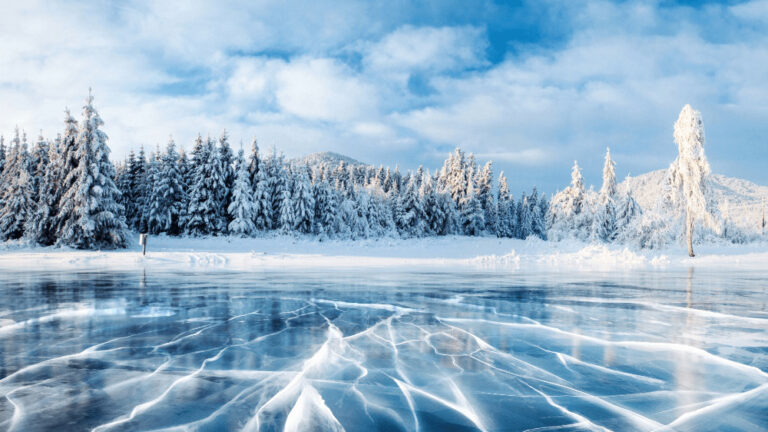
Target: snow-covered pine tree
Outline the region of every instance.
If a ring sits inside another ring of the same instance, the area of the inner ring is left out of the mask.
[[[25,225],[33,210],[34,203],[32,200],[33,186],[29,169],[30,164],[28,161],[29,157],[27,149],[19,142],[17,129],[17,136],[12,145],[9,162],[4,174],[6,185],[3,196],[3,206],[0,210],[0,241],[20,239],[24,233]]]
[[[55,240],[55,217],[58,211],[57,207],[60,197],[61,191],[59,183],[61,167],[61,157],[59,153],[59,146],[55,143],[48,144],[48,153],[47,157],[48,163],[39,186],[39,191],[38,198],[31,217],[27,220],[24,235],[27,240],[31,242],[46,246],[54,244]]]
[[[56,194],[58,197],[55,207],[53,232],[57,235],[63,227],[64,221],[61,217],[59,217],[61,209],[65,205],[62,201],[63,193],[73,188],[78,177],[69,175],[78,168],[79,160],[77,157],[77,142],[78,126],[77,122],[71,114],[69,109],[65,109],[64,128],[64,132],[61,138],[61,146],[59,150],[59,167],[56,180],[55,181],[58,186],[58,190]]]
[[[475,192],[475,188],[473,183],[471,180],[468,185],[468,189],[466,194],[460,204],[461,219],[463,233],[467,235],[476,236],[482,234],[485,227],[485,223],[483,215],[483,210]]]
[[[322,239],[333,237],[338,231],[338,202],[335,194],[332,188],[324,179],[315,184],[313,188],[315,201],[315,216],[314,214],[315,225],[314,232]]]
[[[253,209],[254,219],[254,225],[257,230],[266,230],[271,229],[273,219],[271,189],[271,182],[267,175],[268,171],[263,164],[256,174],[256,184],[254,187]]]
[[[395,215],[396,219],[395,222],[400,234],[406,237],[419,237],[424,235],[425,220],[420,220],[420,215],[424,214],[421,202],[416,188],[414,176],[410,176],[409,180],[399,198],[398,211]]]
[[[286,233],[290,232],[294,229],[295,221],[295,214],[292,195],[293,185],[292,178],[289,166],[283,166],[279,175],[281,178],[279,191],[280,203],[278,210],[278,223],[277,225],[282,233]]]
[[[609,148],[607,148],[605,158],[603,172],[603,182],[599,194],[593,220],[591,237],[593,241],[609,242],[615,239],[617,230],[616,225],[616,212],[615,203],[617,195],[617,190],[615,174],[615,164],[611,157]]]
[[[248,161],[248,166],[249,178],[250,182],[254,189],[253,191],[254,193],[258,181],[257,177],[260,169],[260,160],[258,142],[255,136],[252,140],[251,150]]]
[[[162,209],[160,209],[161,202],[159,186],[162,174],[162,167],[161,152],[158,144],[156,152],[151,152],[149,158],[147,166],[147,192],[142,219],[146,221],[146,233],[157,234],[165,231],[165,226],[166,222],[163,216],[164,214]]]
[[[165,153],[158,157],[156,161],[151,165],[152,181],[153,188],[148,205],[149,209],[148,228],[152,234],[165,233],[175,235],[179,234],[181,229],[180,221],[183,210],[185,192],[183,188],[183,177],[179,169],[177,162],[179,158],[174,140],[170,137]]]
[[[551,238],[558,240],[569,237],[573,237],[581,239],[587,239],[591,231],[592,220],[591,215],[591,210],[588,206],[587,197],[582,175],[578,163],[574,161],[571,184],[562,191],[558,192],[552,199],[547,219],[547,230]]]
[[[40,186],[48,168],[49,160],[49,144],[42,135],[42,131],[41,130],[38,139],[30,156],[30,174],[32,186],[32,200],[34,203],[38,202],[40,191]]]
[[[437,235],[444,231],[445,217],[443,210],[438,204],[437,195],[434,189],[433,180],[429,174],[422,173],[422,178],[420,182],[419,193],[419,199],[421,203],[421,208],[422,212],[418,217],[424,221],[424,235]]]
[[[483,213],[486,225],[485,230],[492,233],[496,226],[495,217],[495,206],[492,192],[493,182],[492,161],[489,161],[476,173],[475,178],[477,197],[483,209]]]
[[[0,182],[2,182],[2,176],[5,165],[6,156],[6,152],[5,141],[4,136],[0,135]],[[0,183],[0,191],[2,191],[2,186]]]
[[[215,191],[219,205],[218,210],[219,224],[219,232],[226,233],[228,224],[230,220],[227,210],[231,199],[234,181],[233,160],[234,158],[232,149],[229,143],[229,138],[225,129],[219,138],[218,153],[218,169],[220,173],[221,184]]]
[[[179,152],[176,162],[176,168],[180,176],[180,187],[183,193],[179,198],[180,211],[178,215],[178,221],[176,230],[172,229],[171,233],[180,235],[185,232],[185,230],[189,218],[188,214],[189,202],[189,187],[193,174],[188,157],[183,147]]]
[[[122,207],[119,203],[120,193],[114,182],[115,170],[109,158],[110,151],[107,142],[108,136],[99,128],[104,124],[93,104],[93,97],[90,92],[83,110],[83,118],[80,124],[76,142],[78,167],[67,175],[75,180],[67,183],[73,183],[73,187],[64,192],[61,201],[65,205],[60,208],[59,215],[63,221],[62,229],[58,234],[57,244],[83,249],[96,249],[124,247],[126,243],[126,226]]]
[[[496,204],[496,214],[495,219],[496,225],[494,231],[498,237],[513,237],[516,229],[515,218],[515,209],[513,199],[509,189],[507,181],[503,171],[499,174]]]
[[[242,237],[246,237],[254,235],[256,228],[254,224],[254,215],[253,190],[250,180],[249,164],[245,160],[244,152],[241,148],[235,162],[235,168],[236,176],[232,193],[232,199],[228,209],[229,216],[231,221],[228,228],[230,234]]]
[[[308,169],[298,168],[295,176],[293,192],[294,220],[294,228],[297,232],[304,233],[310,233],[313,227],[315,206],[313,193],[308,173]]]
[[[199,134],[193,147],[191,169],[191,182],[188,187],[189,203],[187,214],[186,232],[191,235],[198,236],[211,234],[215,228],[216,218],[215,197],[211,188],[212,184],[208,178],[213,175],[211,148],[204,142]]]
[[[147,209],[149,194],[151,191],[151,178],[149,174],[149,163],[142,145],[135,161],[135,167],[128,169],[132,172],[131,176],[134,182],[131,189],[134,205],[132,207],[129,222],[133,224],[132,228],[142,233],[146,233],[148,228],[146,218],[148,214]]]
[[[704,152],[704,131],[701,114],[685,104],[674,126],[674,137],[679,153],[677,159],[670,165],[667,175],[667,183],[677,197],[671,201],[679,203],[677,213],[682,215],[685,237],[687,241],[689,257],[695,256],[693,249],[694,230],[697,223],[701,223],[710,228],[717,230],[720,225],[716,219],[714,203],[708,192],[709,175],[711,171]]]

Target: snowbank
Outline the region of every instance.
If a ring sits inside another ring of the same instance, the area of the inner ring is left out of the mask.
[[[731,246],[697,246],[697,258],[688,258],[683,247],[661,251],[636,251],[617,245],[591,245],[573,241],[549,242],[534,239],[524,240],[457,236],[421,239],[386,239],[351,241],[321,241],[283,236],[244,239],[223,237],[209,238],[175,238],[159,236],[150,238],[147,256],[142,256],[138,245],[134,243],[127,250],[109,251],[81,251],[51,248],[30,248],[19,245],[6,244],[0,247],[0,269],[9,270],[38,269],[123,269],[146,268],[175,270],[200,269],[244,270],[350,268],[401,268],[405,269],[428,268],[437,270],[562,271],[600,271],[681,268],[693,267],[708,269],[768,269],[768,243]]]

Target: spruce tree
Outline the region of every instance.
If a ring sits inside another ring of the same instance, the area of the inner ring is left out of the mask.
[[[185,193],[183,186],[184,180],[178,164],[179,155],[176,151],[172,137],[167,144],[166,151],[156,162],[156,167],[153,171],[153,189],[150,202],[149,228],[151,233],[165,233],[176,235],[180,233],[181,229],[180,222],[184,211]]]
[[[185,231],[192,236],[199,236],[211,234],[215,228],[216,219],[215,198],[210,177],[214,175],[211,171],[212,147],[203,141],[199,134],[192,150],[191,182],[189,186],[189,198],[188,217]]]
[[[292,196],[292,188],[293,186],[289,168],[284,166],[279,175],[281,179],[279,182],[280,187],[278,193],[280,198],[278,212],[278,226],[281,232],[286,233],[290,232],[293,230],[295,223],[295,213]]]
[[[235,168],[236,176],[233,189],[231,202],[228,207],[228,213],[231,221],[228,226],[228,230],[230,234],[243,237],[252,236],[256,230],[254,223],[254,215],[253,188],[251,184],[248,162],[247,164],[242,148],[239,152],[235,162]]]
[[[55,217],[58,211],[57,207],[62,191],[58,182],[59,182],[61,167],[61,156],[59,152],[59,146],[55,143],[51,143],[48,147],[48,153],[47,157],[48,161],[47,167],[40,183],[38,198],[33,213],[26,223],[25,236],[28,241],[42,245],[47,246],[54,244],[56,239],[55,222]]]
[[[258,171],[256,175],[256,184],[254,188],[253,211],[255,228],[262,231],[271,229],[273,217],[272,209],[271,182],[267,175],[267,171],[263,166]]]
[[[115,169],[108,157],[110,152],[107,142],[108,137],[100,128],[103,122],[93,105],[93,97],[90,93],[83,108],[83,115],[76,141],[76,157],[78,161],[78,167],[68,174],[72,187],[63,193],[61,202],[65,204],[58,213],[64,223],[58,235],[58,244],[79,248],[95,249],[124,247],[126,243],[126,228],[122,206],[119,204],[120,192],[114,183]]]
[[[298,169],[298,173],[295,177],[295,185],[293,191],[294,221],[294,229],[301,233],[311,233],[313,226],[314,214],[315,206],[313,193],[308,174],[306,169]]]
[[[33,185],[29,170],[29,166],[27,149],[16,138],[13,143],[10,162],[4,173],[4,180],[6,184],[3,196],[3,206],[0,210],[0,241],[20,239],[24,233],[26,223],[33,209],[34,202],[32,201]]]

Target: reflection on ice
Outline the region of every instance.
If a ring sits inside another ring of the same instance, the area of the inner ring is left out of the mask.
[[[764,430],[768,422],[768,323],[765,275],[705,275],[666,273],[639,273],[627,275],[372,274],[165,274],[3,274],[0,291],[0,431],[77,430],[108,431],[131,430],[329,430],[718,430],[727,426],[736,430]]]

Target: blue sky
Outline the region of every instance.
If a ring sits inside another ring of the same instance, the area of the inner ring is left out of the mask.
[[[373,164],[398,165],[403,169],[439,167],[446,154],[457,145],[504,170],[515,192],[535,186],[549,193],[567,184],[572,161],[577,158],[589,183],[598,184],[605,146],[612,148],[620,177],[666,167],[676,156],[671,127],[686,102],[702,112],[707,134],[706,150],[714,171],[768,184],[768,1],[683,2],[661,1],[488,1],[364,2],[336,1],[51,2],[3,2],[0,30],[0,130],[8,137],[17,123],[34,139],[41,128],[47,137],[61,130],[65,105],[78,114],[89,85],[93,88],[116,159],[122,159],[130,147],[164,145],[170,135],[188,149],[197,132],[218,135],[225,126],[236,144],[257,137],[263,149],[275,146],[289,156],[330,149]]]

